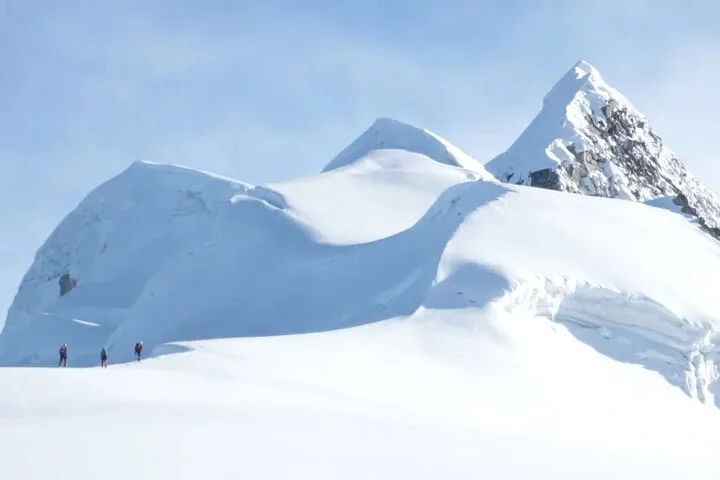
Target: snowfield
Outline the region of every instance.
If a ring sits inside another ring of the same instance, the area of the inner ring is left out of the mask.
[[[11,478],[189,478],[393,478],[530,478],[637,479],[720,478],[715,434],[720,426],[717,287],[720,283],[720,243],[666,201],[631,202],[499,182],[479,163],[435,134],[389,119],[379,119],[319,174],[261,187],[180,167],[138,162],[93,191],[52,233],[21,282],[0,340],[0,467]],[[57,348],[69,343],[69,366],[82,368],[57,369]],[[149,359],[133,362],[132,345],[143,339]],[[101,347],[109,349],[110,369],[97,369]]]
[[[657,376],[599,355],[560,328],[527,317],[501,318],[478,323],[474,312],[460,313],[449,326],[445,315],[427,312],[411,320],[404,319],[318,334],[196,342],[185,345],[190,351],[150,359],[138,364],[111,365],[108,369],[0,368],[0,433],[3,471],[15,479],[167,478],[180,479],[215,478],[399,479],[476,478],[531,479],[539,478],[634,479],[716,478],[720,469],[715,442],[718,420],[716,412],[691,400]]]

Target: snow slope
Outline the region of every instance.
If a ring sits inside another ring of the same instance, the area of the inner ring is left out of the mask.
[[[137,163],[90,194],[45,243],[21,285],[0,339],[0,359],[7,364],[47,364],[54,361],[59,343],[70,343],[75,365],[92,365],[102,345],[117,359],[130,360],[133,342],[142,338],[151,348],[168,342],[328,331],[416,314],[424,308],[501,309],[544,316],[567,325],[580,339],[615,359],[644,365],[697,399],[713,404],[717,383],[715,338],[719,320],[714,307],[714,285],[720,283],[720,249],[681,215],[648,206],[486,181],[487,175],[437,161],[431,147],[424,155],[419,147],[413,151],[372,149],[343,167],[286,183],[257,187],[184,168]],[[67,272],[78,284],[68,293],[59,296],[58,277]]]
[[[435,311],[410,320],[397,320],[319,334],[193,342],[188,352],[150,359],[138,364],[111,364],[108,369],[0,368],[0,456],[5,474],[16,480],[51,478],[62,480],[102,478],[109,480],[194,479],[370,479],[540,479],[714,479],[720,471],[714,438],[720,421],[717,413],[691,401],[657,377],[600,356],[550,324],[525,317],[482,323],[470,312]],[[466,325],[447,326],[448,318],[459,314]],[[516,338],[514,342],[501,342],[495,337]]]
[[[716,238],[720,238],[720,200],[694,177],[677,157],[663,142],[646,117],[634,107],[624,95],[608,84],[594,67],[585,61],[580,61],[558,81],[544,99],[541,111],[509,149],[485,164],[489,171],[502,181],[518,184],[530,185],[576,193],[645,202],[664,197],[671,197],[676,205],[692,216]]]
[[[178,167],[138,163],[94,191],[58,227],[42,248],[21,284],[0,339],[0,381],[0,446],[3,468],[17,478],[36,478],[60,472],[70,478],[127,478],[128,470],[106,466],[119,452],[142,477],[288,478],[559,478],[717,478],[720,468],[712,441],[720,417],[717,367],[718,316],[714,287],[720,283],[720,245],[685,216],[647,204],[497,182],[483,170],[441,161],[434,147],[407,140],[418,148],[369,148],[319,174],[273,185],[255,186]],[[70,344],[70,366],[95,367],[101,346],[109,347],[112,368],[53,369],[28,367],[55,366],[58,344]],[[132,363],[132,344],[143,339],[151,359]],[[59,278],[68,273],[72,289],[60,296]],[[97,447],[97,438],[106,438],[110,448]],[[56,444],[61,431],[66,443]]]
[[[549,317],[568,326],[581,339],[616,359],[645,365],[702,402],[713,403],[717,384],[715,339],[718,320],[714,303],[714,286],[720,282],[720,249],[682,216],[639,203],[627,205],[617,200],[572,196],[552,191],[467,179],[468,172],[410,152],[382,157],[375,151],[345,169],[259,189],[194,172],[137,165],[129,170],[149,182],[165,182],[160,191],[182,192],[153,203],[157,210],[144,208],[137,222],[130,217],[113,218],[125,196],[107,197],[103,186],[84,202],[106,229],[90,228],[72,254],[45,245],[21,288],[0,341],[0,356],[7,363],[48,363],[54,359],[58,343],[71,343],[77,365],[95,364],[96,353],[104,344],[119,359],[130,359],[130,346],[141,337],[150,347],[168,342],[218,338],[318,332],[413,315],[423,308],[501,308]],[[57,297],[58,264],[78,278],[78,285],[65,296]],[[173,217],[188,189],[195,190],[191,214]],[[126,171],[110,185],[125,183]],[[134,198],[152,202],[135,189]],[[54,237],[72,227],[63,224]],[[415,208],[400,209],[404,201]]]
[[[209,227],[216,212],[228,198],[238,192],[250,192],[252,187],[213,175],[184,168],[142,162],[133,164],[123,172],[94,190],[64,219],[38,251],[34,262],[22,280],[18,292],[10,309],[3,333],[0,337],[0,351],[21,353],[31,357],[57,352],[59,338],[68,338],[67,342],[95,345],[105,342],[110,334],[127,316],[142,293],[145,285],[163,265],[180,252],[201,231]],[[62,297],[59,281],[66,273],[79,284]]]
[[[360,136],[337,155],[322,171],[327,171],[344,167],[358,161],[365,160],[368,154],[376,150],[397,150],[421,154],[440,163],[455,166],[474,171],[486,180],[493,180],[492,175],[488,174],[483,165],[449,142],[435,133],[390,118],[380,117]]]

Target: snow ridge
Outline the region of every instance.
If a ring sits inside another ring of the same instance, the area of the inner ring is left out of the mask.
[[[408,152],[422,154],[442,164],[458,167],[471,171],[484,180],[495,181],[494,177],[488,173],[482,164],[440,136],[427,130],[409,125],[400,121],[384,117],[380,117],[364,132],[354,141],[339,153],[322,171],[325,172],[351,165],[376,150],[404,150]]]
[[[546,96],[544,111],[560,111],[560,127],[576,135],[574,145],[552,140],[566,151],[582,144],[582,161],[598,163],[594,173],[618,169],[614,178],[634,179],[626,188],[637,202],[618,202],[606,199],[612,192],[589,190],[595,177],[583,177],[575,184],[566,169],[577,167],[577,157],[551,171],[564,188],[532,188],[474,174],[464,167],[470,160],[444,140],[421,129],[388,119],[379,119],[319,174],[270,186],[253,186],[215,175],[175,166],[138,163],[94,190],[58,227],[42,247],[20,286],[0,339],[0,355],[6,364],[47,364],[55,356],[57,344],[67,341],[88,356],[73,356],[76,364],[94,364],[99,347],[108,346],[116,359],[128,353],[121,348],[142,336],[149,350],[168,351],[167,343],[238,337],[316,333],[402,318],[414,321],[431,316],[442,325],[461,323],[465,317],[481,332],[494,321],[488,312],[504,305],[513,318],[525,311],[538,324],[562,323],[581,340],[622,363],[638,363],[659,373],[693,397],[708,403],[716,400],[716,343],[720,319],[715,312],[715,287],[720,281],[720,244],[690,225],[676,203],[685,193],[652,196],[652,172],[685,177],[650,158],[648,171],[628,170],[639,163],[613,153],[628,140],[626,115],[633,119],[639,115],[628,103],[620,120],[612,120],[610,104],[626,101],[589,66],[581,63]],[[545,123],[533,123],[530,128],[556,135],[554,116]],[[611,347],[601,342],[609,336],[631,340]],[[645,151],[639,146],[630,153],[638,157]]]
[[[674,203],[716,238],[720,238],[720,200],[688,172],[685,166],[664,143],[645,117],[617,90],[605,82],[598,70],[585,61],[580,61],[562,77],[544,98],[542,110],[509,149],[486,164],[487,169],[501,181],[582,194],[645,202],[663,197],[672,197]]]
[[[58,337],[75,338],[87,344],[103,342],[117,325],[125,321],[147,285],[159,269],[206,236],[217,223],[217,218],[241,198],[253,199],[276,209],[289,208],[282,194],[265,187],[253,186],[214,174],[179,166],[136,161],[122,172],[94,189],[58,225],[36,253],[34,261],[22,279],[8,315],[0,340],[0,350],[21,352],[25,345],[34,344],[35,355],[55,351]],[[81,319],[90,318],[92,323]]]

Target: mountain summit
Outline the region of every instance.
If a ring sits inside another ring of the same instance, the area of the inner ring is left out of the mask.
[[[720,238],[720,202],[711,192],[689,173],[684,165],[670,149],[666,147],[645,116],[634,107],[621,93],[606,82],[596,68],[583,60],[576,64],[558,81],[544,98],[542,110],[509,149],[486,164],[486,168],[501,181],[588,195],[623,199],[654,204],[666,204],[692,217],[715,237]]]
[[[439,163],[462,168],[478,174],[480,178],[491,181],[495,180],[482,164],[440,136],[428,130],[410,125],[397,120],[385,117],[379,117],[357,138],[331,160],[323,171],[329,171],[353,164],[364,158],[373,151],[382,150],[402,150],[410,153],[422,155]]]

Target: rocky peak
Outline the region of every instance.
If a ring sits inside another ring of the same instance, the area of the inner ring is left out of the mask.
[[[662,197],[669,197],[716,238],[720,238],[720,201],[705,187],[689,173],[684,165],[670,149],[666,147],[645,116],[640,112],[618,91],[606,83],[598,71],[585,61],[576,64],[560,80],[544,98],[543,108],[518,139],[506,152],[487,163],[486,168],[502,181],[576,193],[645,202]]]

